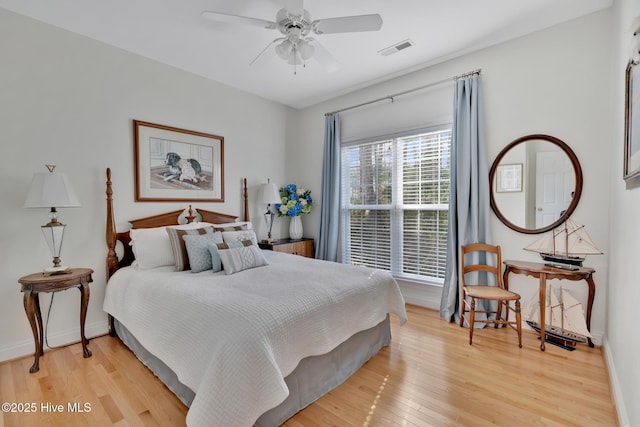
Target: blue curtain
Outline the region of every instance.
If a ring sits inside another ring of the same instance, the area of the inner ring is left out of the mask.
[[[321,198],[320,227],[315,256],[316,258],[336,262],[339,236],[340,202],[340,117],[336,114],[325,116],[325,128]]]
[[[461,293],[459,282],[460,254],[460,247],[468,243],[479,242],[490,243],[490,189],[483,119],[481,84],[479,73],[456,80],[454,90],[454,106],[451,165],[450,170],[450,192],[446,270],[440,307],[440,316],[450,321],[459,320],[459,300]]]

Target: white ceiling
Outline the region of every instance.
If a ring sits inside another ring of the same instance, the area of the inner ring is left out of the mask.
[[[305,0],[304,5],[314,19],[377,13],[383,17],[382,31],[358,33],[326,34],[314,37],[343,65],[338,71],[328,72],[313,58],[294,75],[294,69],[276,56],[273,47],[250,66],[250,62],[275,38],[281,35],[278,31],[236,24],[218,23],[203,19],[200,12],[208,10],[252,17],[273,21],[277,10],[284,6],[286,0],[53,0],[0,0],[1,7],[205,77],[296,108],[301,108],[404,73],[560,23],[611,6],[612,0],[323,0]],[[385,57],[376,52],[406,39],[411,39],[415,46]]]

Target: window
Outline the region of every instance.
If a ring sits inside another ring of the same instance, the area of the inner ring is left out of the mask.
[[[395,277],[442,284],[445,272],[448,217],[451,129],[448,127],[375,140],[362,141],[344,145],[341,150],[342,166],[342,259],[344,263],[357,264],[389,270]]]

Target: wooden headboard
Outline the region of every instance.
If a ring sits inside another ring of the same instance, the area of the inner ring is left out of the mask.
[[[113,206],[113,191],[111,179],[111,171],[109,167],[106,170],[106,197],[107,202],[106,223],[107,265],[108,279],[120,268],[131,265],[134,260],[133,250],[129,244],[131,240],[129,231],[117,232],[115,225],[115,218]],[[132,220],[129,221],[133,228],[148,228],[165,226],[178,224],[179,217],[186,211],[184,209]],[[238,220],[239,216],[209,211],[202,209],[193,210],[191,205],[189,205],[186,218],[188,222],[192,222],[200,216],[202,222],[217,223],[216,224],[234,222]],[[243,189],[244,211],[243,221],[249,221],[247,182],[246,177],[243,180]],[[118,241],[122,243],[124,254],[119,260],[116,251],[116,246]]]

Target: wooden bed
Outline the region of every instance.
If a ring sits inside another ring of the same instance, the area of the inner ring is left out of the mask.
[[[120,267],[130,266],[134,260],[134,255],[130,245],[131,240],[129,231],[117,232],[115,224],[115,217],[113,203],[113,190],[111,178],[111,168],[106,168],[106,194],[107,198],[106,219],[107,266],[107,270],[109,279]],[[128,220],[133,229],[148,228],[176,225],[180,217],[185,213],[184,209],[132,220]],[[229,223],[237,221],[239,217],[237,216],[200,209],[195,212],[189,204],[185,218],[187,222],[192,222],[198,219],[203,222],[214,223]],[[243,184],[244,212],[242,221],[249,221],[247,181],[244,177]],[[123,245],[124,254],[119,260],[116,252],[116,248],[118,241]]]
[[[116,228],[113,201],[113,188],[111,178],[111,168],[106,168],[106,233],[107,255],[106,260],[108,279],[118,270],[123,267],[131,266],[135,259],[131,245],[131,239],[129,230],[118,232]],[[237,216],[200,209],[195,212],[190,204],[187,209],[178,210],[137,219],[129,220],[132,229],[150,228],[176,225],[185,213],[184,219],[189,223],[199,220],[203,222],[222,224],[236,222],[239,217]],[[247,179],[243,178],[243,192],[244,208],[243,221],[249,221]],[[113,317],[109,314],[109,332],[112,337],[116,335]],[[120,242],[123,254],[119,259],[116,249]]]
[[[172,367],[153,352],[148,350],[145,343],[125,327],[118,315],[112,316],[107,304],[113,280],[121,278],[123,273],[132,273],[135,267],[126,268],[134,262],[134,254],[129,245],[131,238],[129,231],[116,231],[111,170],[106,169],[107,216],[106,229],[108,283],[105,298],[105,311],[109,314],[110,333],[123,341],[149,369],[153,371],[190,409],[187,419],[190,426],[209,425],[240,425],[276,426],[281,424],[294,414],[340,384],[361,367],[371,357],[391,341],[389,313],[397,314],[400,325],[406,321],[404,302],[395,282],[387,286],[387,278],[371,280],[372,275],[384,276],[386,272],[370,271],[367,282],[385,281],[384,286],[391,289],[384,303],[379,303],[381,312],[376,315],[384,318],[347,334],[345,325],[345,340],[327,352],[313,353],[301,359],[292,371],[283,371],[283,383],[288,395],[276,405],[270,404],[262,410],[249,422],[236,423],[234,418],[214,421],[201,415],[204,396],[210,397],[209,390],[195,392],[182,381]],[[133,229],[161,227],[176,225],[179,217],[188,222],[197,221],[218,224],[232,223],[240,220],[249,221],[246,178],[243,187],[244,208],[245,212],[242,217],[189,207],[185,210],[179,210],[129,221]],[[268,251],[264,253],[269,257],[291,257],[286,259],[288,264],[315,263],[314,267],[321,266],[327,271],[352,269],[360,274],[364,272],[364,267],[353,267]],[[119,241],[125,253],[118,258],[116,249]],[[192,414],[194,400],[198,400],[198,416]],[[186,272],[187,278],[207,274]],[[260,277],[252,281],[253,286],[264,277],[262,272]],[[266,280],[259,285],[261,290],[270,283]],[[334,316],[327,314],[328,322],[335,321]],[[363,317],[369,312],[365,307]],[[137,304],[146,304],[144,299]],[[165,274],[185,274],[181,272]],[[128,308],[138,310],[137,306]],[[259,387],[251,383],[250,387]],[[156,323],[151,323],[151,330]],[[252,354],[254,350],[246,350]]]

